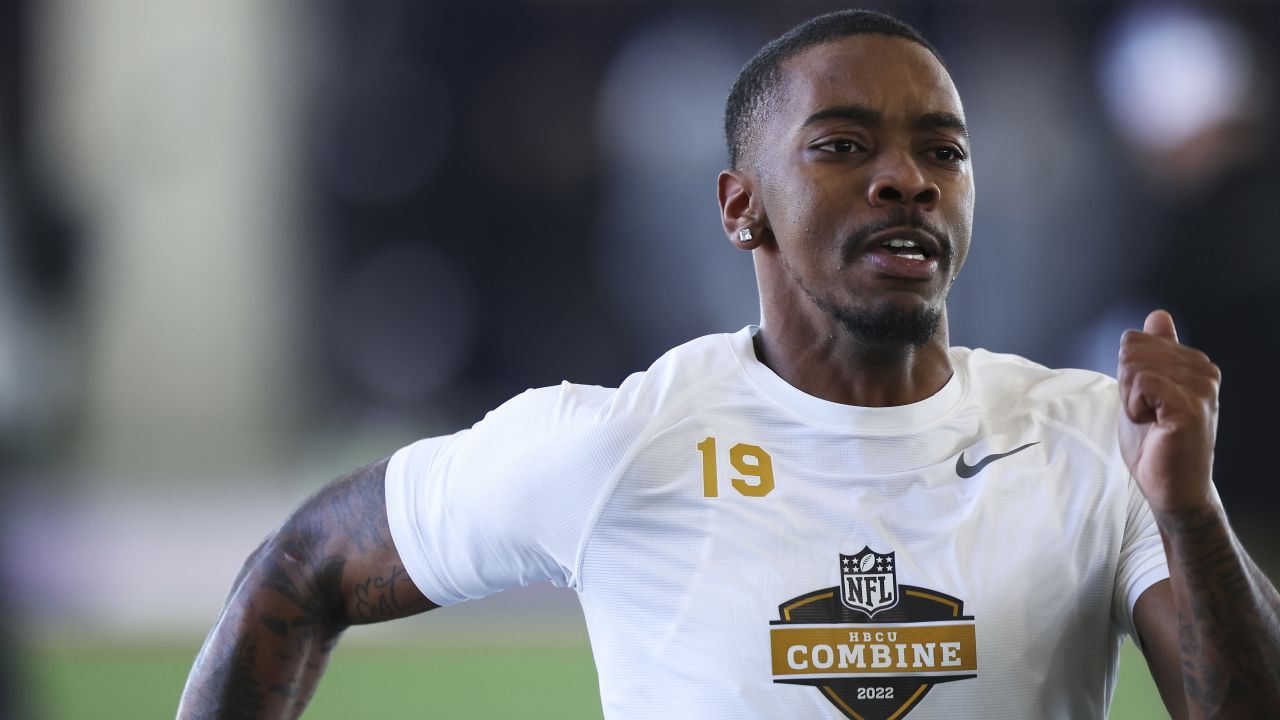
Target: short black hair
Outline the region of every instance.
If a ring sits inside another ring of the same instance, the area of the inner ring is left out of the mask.
[[[853,35],[875,34],[899,37],[915,42],[928,50],[942,63],[941,55],[921,34],[909,25],[887,14],[865,10],[842,10],[815,17],[793,28],[767,44],[743,67],[732,86],[726,101],[724,125],[730,167],[736,169],[747,154],[761,111],[765,109],[781,78],[780,65],[807,48]]]

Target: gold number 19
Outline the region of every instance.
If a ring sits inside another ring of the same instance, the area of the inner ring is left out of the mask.
[[[764,449],[758,446],[739,442],[731,447],[729,453],[730,464],[737,472],[742,474],[745,478],[736,477],[731,479],[732,486],[742,495],[752,497],[762,497],[767,495],[775,488],[775,483],[771,457]],[[715,437],[708,436],[695,446],[702,456],[703,485],[704,497],[718,497],[718,481]],[[756,482],[750,482],[746,478],[754,478]]]

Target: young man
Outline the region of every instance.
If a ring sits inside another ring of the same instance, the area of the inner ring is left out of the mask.
[[[349,624],[393,619],[523,584],[547,581],[577,589],[588,621],[606,718],[788,718],[1097,717],[1106,715],[1122,634],[1139,639],[1169,711],[1176,717],[1280,717],[1278,595],[1234,539],[1210,481],[1219,373],[1204,355],[1178,343],[1169,314],[1158,311],[1123,338],[1118,384],[1092,372],[1048,370],[1020,358],[948,346],[945,299],[968,251],[975,194],[963,108],[937,53],[910,28],[879,13],[843,12],[815,18],[767,46],[742,70],[725,113],[731,165],[718,179],[723,225],[731,242],[754,256],[762,304],[761,326],[688,342],[613,389],[569,385],[526,392],[456,435],[423,440],[337,482],[307,501],[247,562],[189,678],[180,717],[293,717],[306,705],[339,632]]]

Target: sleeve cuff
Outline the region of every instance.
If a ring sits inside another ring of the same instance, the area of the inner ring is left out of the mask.
[[[1129,585],[1126,601],[1129,634],[1138,648],[1142,650],[1142,642],[1136,626],[1134,611],[1136,604],[1141,595],[1157,583],[1169,578],[1170,574],[1166,562],[1159,562],[1139,573]]]
[[[446,590],[450,583],[436,573],[427,557],[430,541],[420,524],[415,521],[417,510],[424,499],[425,492],[422,484],[412,481],[411,468],[431,458],[448,441],[449,436],[421,440],[395,452],[388,461],[385,477],[386,506],[388,523],[393,542],[407,573],[419,590],[436,605],[445,606],[459,603],[466,599]]]

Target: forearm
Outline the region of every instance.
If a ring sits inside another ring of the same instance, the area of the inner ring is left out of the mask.
[[[1280,717],[1280,598],[1272,584],[1252,561],[1228,525],[1224,511],[1216,502],[1195,511],[1158,518],[1169,563],[1171,588],[1179,624],[1179,642],[1185,699],[1190,717]]]
[[[179,710],[179,719],[297,718],[310,699],[339,635],[348,625],[386,621],[420,613],[435,607],[409,580],[393,542],[386,518],[384,483],[386,460],[356,470],[315,493],[245,562],[221,614],[197,658],[187,682]]]
[[[338,618],[331,603],[322,602],[324,593],[297,581],[297,560],[268,541],[245,565],[219,618],[198,655],[188,679],[178,711],[179,720],[296,718],[303,712],[327,664],[329,654],[345,626]]]

